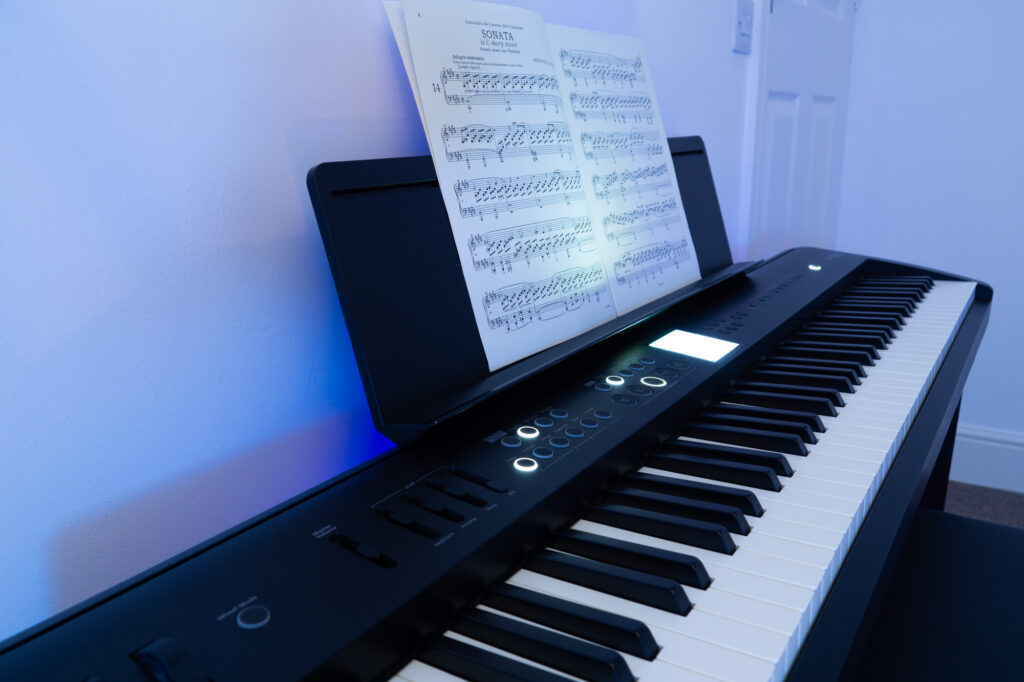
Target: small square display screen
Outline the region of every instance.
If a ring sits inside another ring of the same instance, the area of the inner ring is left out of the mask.
[[[717,362],[740,344],[680,330],[675,330],[649,344],[650,346],[664,350],[712,362]]]

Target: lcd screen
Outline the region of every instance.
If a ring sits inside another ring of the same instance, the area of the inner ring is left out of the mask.
[[[650,346],[664,350],[712,362],[717,362],[740,344],[680,330],[675,330],[651,343]]]

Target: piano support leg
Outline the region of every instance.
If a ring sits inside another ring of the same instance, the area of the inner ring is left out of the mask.
[[[952,458],[960,408],[960,402],[958,402],[957,407],[949,426],[933,470],[921,499],[920,506],[940,511],[944,510]]]

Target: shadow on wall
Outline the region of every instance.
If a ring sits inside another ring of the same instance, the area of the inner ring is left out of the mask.
[[[54,538],[51,550],[53,612],[58,612],[126,580],[333,477],[390,448],[390,442],[363,423],[362,417],[342,412],[267,445],[248,450],[208,468],[123,503],[111,505],[104,513],[70,524]]]

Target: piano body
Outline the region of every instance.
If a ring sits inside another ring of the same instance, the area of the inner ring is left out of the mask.
[[[429,157],[320,165],[308,180],[371,406],[381,429],[401,446],[177,562],[5,642],[0,659],[2,680],[265,681],[299,680],[537,680],[838,679],[848,668],[870,627],[917,508],[942,506],[962,389],[988,319],[991,288],[919,267],[802,247],[758,263],[732,264],[703,142],[697,137],[669,141],[703,279],[633,314],[494,373],[479,371],[480,351],[459,339],[476,339],[454,248]],[[650,346],[675,329],[735,342],[739,346],[715,363]],[[401,247],[387,233],[396,226],[412,237]]]

